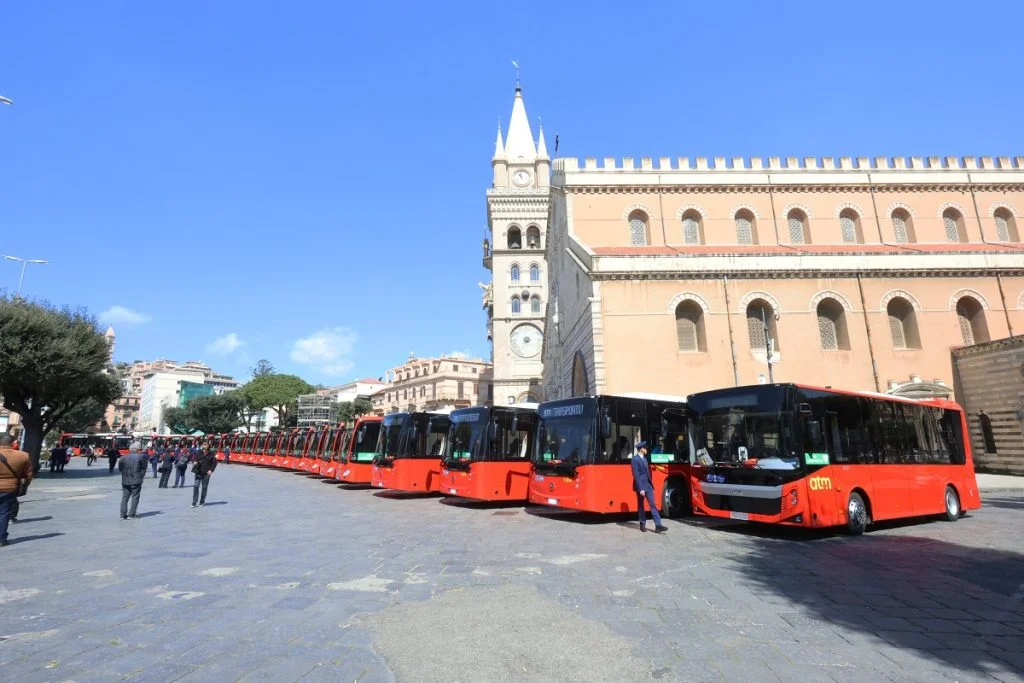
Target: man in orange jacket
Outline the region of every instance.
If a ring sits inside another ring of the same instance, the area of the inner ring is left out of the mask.
[[[14,438],[8,434],[1,434],[0,439],[0,547],[8,545],[8,528],[12,513],[17,501],[20,480],[31,482],[33,474],[33,468],[28,454],[13,447],[14,443]]]

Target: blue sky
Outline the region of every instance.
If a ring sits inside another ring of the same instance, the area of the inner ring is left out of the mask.
[[[530,122],[542,115],[550,149],[557,132],[562,156],[733,156],[1022,155],[1024,54],[1016,37],[1024,16],[1021,3],[599,3],[386,3],[96,0],[85,2],[7,3],[0,9],[0,93],[16,103],[0,109],[0,253],[52,261],[29,269],[23,294],[110,314],[118,334],[117,359],[154,358],[200,359],[241,377],[258,357],[314,382],[334,384],[359,376],[378,376],[412,351],[422,356],[454,351],[489,356],[477,282],[488,278],[480,263],[495,125],[511,113],[514,57],[520,64]],[[15,289],[20,269],[0,261],[0,288]]]

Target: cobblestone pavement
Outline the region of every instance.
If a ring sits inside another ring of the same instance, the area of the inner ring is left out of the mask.
[[[985,508],[956,523],[934,522],[893,525],[856,538],[697,520],[670,523],[667,535],[639,534],[633,521],[458,503],[346,488],[297,474],[236,465],[217,469],[206,508],[189,509],[191,490],[161,490],[147,479],[137,520],[118,520],[119,479],[76,458],[64,476],[45,474],[33,485],[7,547],[0,551],[0,679],[11,681],[329,681],[640,680],[847,681],[1024,680],[1024,497],[1014,493],[990,495]]]

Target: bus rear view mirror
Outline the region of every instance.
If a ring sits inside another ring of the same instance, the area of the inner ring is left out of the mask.
[[[365,435],[365,431],[364,430],[360,430],[357,434],[357,443],[362,444],[364,440]]]
[[[606,439],[610,437],[612,433],[612,425],[610,416],[604,413],[601,417],[600,428],[601,426],[601,438]]]
[[[806,403],[800,403],[798,407],[798,411],[801,416],[811,416],[812,412],[810,404]]]
[[[498,440],[499,431],[497,423],[493,421],[488,424],[488,430],[487,432],[489,441],[493,443]]]
[[[660,422],[660,435],[662,439],[666,438],[669,433],[669,424],[667,419],[663,416]]]

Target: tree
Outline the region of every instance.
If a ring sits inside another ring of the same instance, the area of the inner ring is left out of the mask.
[[[269,376],[275,374],[275,369],[268,359],[260,359],[250,370],[252,379]]]
[[[90,398],[105,406],[121,396],[121,387],[115,376],[105,373],[109,359],[109,345],[93,318],[82,310],[58,309],[45,303],[29,302],[23,299],[0,297],[0,389],[4,407],[20,414],[24,428],[23,449],[28,452],[37,470],[43,437],[68,414]]]
[[[85,432],[87,428],[92,427],[103,419],[106,411],[107,405],[100,402],[93,398],[88,398],[73,409],[69,410],[55,423],[51,427],[49,431],[55,434]]]
[[[364,398],[357,398],[353,402],[341,402],[338,406],[338,422],[349,422],[361,415],[372,412],[373,408],[372,403],[368,400]]]
[[[190,434],[194,431],[189,422],[186,408],[170,407],[164,409],[162,416],[163,423],[175,434]]]
[[[246,396],[251,408],[257,409],[272,408],[277,415],[279,425],[286,426],[291,418],[295,417],[295,401],[299,395],[312,393],[313,389],[310,385],[297,376],[285,374],[270,374],[255,378],[240,389]]]
[[[240,412],[244,405],[244,398],[236,392],[227,392],[221,395],[203,396],[194,398],[186,405],[186,422],[191,429],[201,431],[207,434],[225,433],[234,430],[241,423]]]

